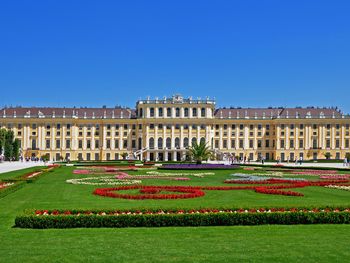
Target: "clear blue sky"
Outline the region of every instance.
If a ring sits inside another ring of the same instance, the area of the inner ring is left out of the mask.
[[[0,2],[0,105],[47,106],[106,106],[122,105],[134,107],[137,98],[149,96],[169,96],[175,93],[196,97],[215,96],[219,106],[246,106],[255,107],[278,106],[340,106],[345,112],[350,113],[350,1],[295,0],[285,1],[251,1],[247,0],[237,1],[190,1],[152,1],[20,1],[13,0]]]

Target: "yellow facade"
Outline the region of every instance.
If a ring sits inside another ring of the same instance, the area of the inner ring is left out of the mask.
[[[138,100],[135,110],[122,108],[101,108],[97,109],[87,108],[7,108],[1,110],[0,127],[13,130],[16,136],[21,142],[21,150],[24,157],[49,155],[51,160],[67,159],[74,160],[109,160],[120,159],[126,156],[133,158],[164,161],[171,160],[183,160],[186,154],[186,150],[193,142],[203,140],[220,156],[237,156],[254,160],[262,158],[274,160],[280,159],[292,161],[301,157],[305,160],[312,159],[325,159],[325,154],[329,153],[332,159],[343,159],[350,150],[349,145],[350,137],[349,130],[350,118],[336,109],[324,108],[273,108],[259,109],[223,108],[215,109],[215,100],[205,99],[185,99],[177,94],[171,98]]]

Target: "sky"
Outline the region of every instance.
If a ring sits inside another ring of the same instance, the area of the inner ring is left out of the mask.
[[[346,113],[350,113],[350,1],[296,0],[277,1],[268,0],[216,1],[194,0],[158,1],[154,0],[106,1],[63,1],[12,1],[0,1],[0,106],[86,106],[95,107],[120,105],[134,107],[137,100],[148,96],[160,98],[178,93],[186,97],[215,98],[219,107],[251,107],[338,106]]]

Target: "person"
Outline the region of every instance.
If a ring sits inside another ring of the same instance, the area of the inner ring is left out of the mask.
[[[346,156],[344,159],[343,166],[347,167],[346,166],[348,165],[348,161]]]
[[[302,165],[303,159],[303,157],[300,157],[299,160],[300,165]]]
[[[261,159],[262,165],[264,165],[265,158],[263,156]]]

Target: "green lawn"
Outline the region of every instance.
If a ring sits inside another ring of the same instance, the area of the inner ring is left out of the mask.
[[[189,208],[210,207],[214,208],[219,206],[232,207],[245,207],[328,206],[350,206],[350,192],[316,187],[292,189],[304,193],[305,197],[294,197],[258,194],[252,191],[206,191],[206,195],[200,198],[177,200],[129,200],[109,198],[92,195],[92,191],[98,187],[85,185],[73,185],[65,183],[66,179],[87,177],[90,175],[72,175],[73,167],[62,167],[44,175],[33,183],[27,184],[19,190],[0,199],[0,262],[69,262],[73,261],[104,262],[231,262],[241,260],[247,261],[308,262],[328,262],[333,261],[344,262],[348,260],[350,253],[348,248],[350,225],[311,225],[281,226],[277,225],[221,227],[183,228],[136,228],[114,229],[94,229],[38,230],[13,228],[15,216],[24,210],[32,208],[49,209],[137,208],[146,207]],[[231,173],[243,171],[229,171],[216,171],[216,175],[209,175],[202,179],[191,176],[191,181],[184,182],[160,180],[142,180],[145,185],[223,185],[223,180],[229,178]],[[19,176],[21,172],[17,171],[6,175],[8,179]],[[142,172],[130,172],[130,174],[146,174]],[[23,174],[29,171],[22,171]],[[0,175],[1,179],[6,178]]]

